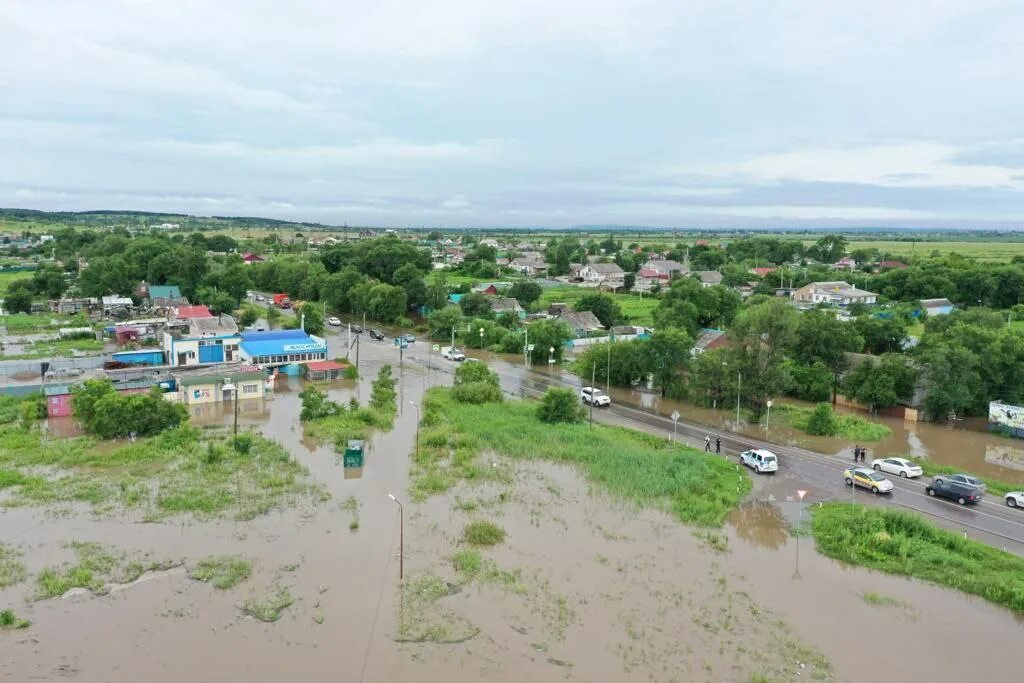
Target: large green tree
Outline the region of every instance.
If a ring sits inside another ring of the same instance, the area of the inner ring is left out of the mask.
[[[745,309],[737,316],[727,334],[730,342],[730,354],[729,369],[731,373],[742,374],[742,379],[737,379],[742,399],[758,417],[764,409],[766,400],[782,393],[790,382],[785,371],[785,350],[791,347],[796,337],[800,316],[786,301],[772,300],[763,304]]]
[[[606,294],[593,293],[580,297],[575,306],[576,311],[588,311],[593,313],[605,328],[609,328],[614,325],[621,323],[623,318],[621,308],[614,298]]]
[[[4,309],[6,313],[31,313],[31,308],[33,295],[32,290],[32,281],[28,279],[17,280],[9,284],[7,291],[4,297]]]

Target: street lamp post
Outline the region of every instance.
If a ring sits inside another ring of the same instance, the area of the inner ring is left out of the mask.
[[[767,410],[766,421],[766,425],[765,427],[766,435],[769,430],[770,420],[770,411],[773,403],[770,399],[766,401]]]
[[[807,491],[805,490],[798,490],[797,492],[799,500],[798,505],[798,521],[796,537],[796,550],[795,571],[793,577],[795,579],[801,578],[799,570],[799,561],[800,537],[802,533],[802,513],[803,507],[802,503]]]
[[[400,551],[399,555],[400,561],[400,580],[402,580],[404,575],[404,508],[402,504],[394,495],[389,493],[388,497],[394,501],[399,506],[400,514]]]
[[[555,348],[552,345],[549,349],[549,375],[552,374],[552,370],[554,362],[554,358],[553,356]]]
[[[479,330],[480,342],[480,347],[482,351],[484,344],[483,340],[485,331],[483,327],[482,326]]]
[[[614,336],[610,333],[607,351],[606,379],[606,392],[610,397],[610,367],[611,345],[614,340]]]
[[[592,429],[593,422],[594,400],[594,393],[595,389],[594,385],[595,381],[596,364],[592,363],[592,380],[590,390],[589,422],[589,428]]]

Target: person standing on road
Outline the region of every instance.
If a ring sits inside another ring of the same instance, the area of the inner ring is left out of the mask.
[[[721,441],[720,437],[716,436],[715,441],[715,453],[720,455],[721,451]]]
[[[710,453],[711,449],[711,438],[709,433],[705,438],[705,452]]]
[[[860,449],[859,445],[855,445],[853,453],[853,459],[855,466],[859,462],[860,458]]]
[[[865,462],[866,458],[866,453],[867,449],[865,448],[861,448],[860,451],[860,456],[861,462]]]

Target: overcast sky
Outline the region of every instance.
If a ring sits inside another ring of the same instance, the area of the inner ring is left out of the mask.
[[[1019,0],[766,1],[762,0],[449,0],[435,1],[125,0],[6,0],[0,17],[0,206],[51,209],[131,209],[219,215],[254,215],[342,224],[433,226],[566,226],[585,223],[675,226],[881,225],[1024,226],[1024,4]]]

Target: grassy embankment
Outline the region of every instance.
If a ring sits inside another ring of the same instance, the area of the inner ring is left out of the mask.
[[[854,507],[841,503],[826,503],[813,511],[813,531],[817,549],[825,555],[850,563],[890,573],[919,578],[975,595],[1024,614],[1024,558],[936,527],[915,514],[884,508],[861,506]]]
[[[257,436],[240,436],[244,448],[233,449],[226,438],[184,427],[136,442],[101,442],[89,437],[44,440],[40,431],[9,424],[0,426],[0,498],[6,506],[86,503],[98,512],[108,512],[118,507],[140,509],[150,520],[181,513],[199,517],[231,516],[237,519],[250,519],[274,509],[305,502],[321,502],[329,496],[323,489],[308,482],[305,469],[280,445]]]
[[[877,423],[855,415],[838,413],[833,416],[838,430],[835,437],[858,441],[879,441],[891,435],[892,431],[887,425]],[[773,407],[771,419],[775,420],[776,416],[798,430],[806,432],[808,422],[814,409],[784,404],[780,404]]]
[[[683,522],[704,526],[718,526],[750,488],[749,478],[724,459],[710,457],[700,452],[650,435],[619,427],[596,425],[590,430],[586,424],[545,424],[536,419],[536,402],[512,402],[483,405],[456,403],[447,389],[432,388],[425,399],[418,459],[414,468],[412,490],[418,500],[449,489],[460,480],[474,481],[500,476],[479,460],[480,454],[488,450],[515,459],[543,459],[577,466],[586,477],[619,497],[672,512]]]

